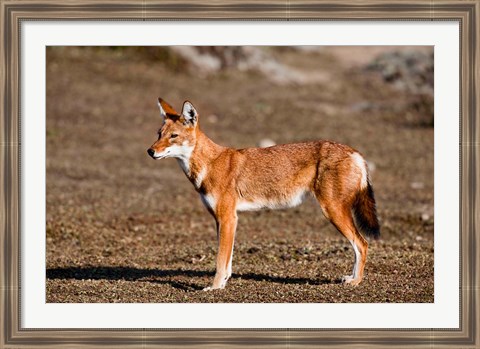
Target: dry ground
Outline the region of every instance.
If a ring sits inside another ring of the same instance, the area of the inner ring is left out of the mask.
[[[434,301],[433,276],[433,128],[415,124],[415,111],[408,107],[409,96],[389,86],[373,73],[366,73],[360,66],[376,55],[366,48],[301,51],[286,49],[269,50],[281,62],[323,78],[306,84],[274,84],[260,73],[229,70],[212,75],[200,75],[187,69],[173,59],[151,58],[141,49],[55,47],[47,49],[47,271],[47,302],[430,302]],[[364,282],[356,288],[340,284],[340,276],[350,273],[354,256],[349,243],[329,224],[312,198],[295,209],[240,213],[233,264],[234,273],[225,290],[210,292],[201,291],[212,281],[216,248],[214,223],[175,160],[152,161],[145,152],[155,139],[160,122],[156,102],[158,95],[179,108],[184,99],[190,99],[199,110],[201,127],[215,142],[236,147],[254,146],[265,137],[280,143],[319,139],[330,139],[351,145],[362,152],[374,169],[372,176],[382,231],[381,241],[371,241]]]

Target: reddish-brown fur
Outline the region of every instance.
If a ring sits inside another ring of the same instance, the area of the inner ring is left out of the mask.
[[[325,215],[332,223],[352,244],[356,253],[356,262],[352,276],[346,277],[345,282],[355,285],[362,280],[367,254],[368,244],[357,228],[377,238],[379,231],[374,199],[365,164],[362,169],[363,158],[353,148],[330,141],[320,141],[281,145],[265,148],[234,149],[217,145],[202,132],[198,124],[198,114],[191,120],[185,109],[187,102],[184,106],[184,112],[179,114],[163,100],[159,99],[160,104],[163,109],[165,121],[159,133],[159,138],[148,151],[153,158],[161,158],[167,149],[187,149],[188,156],[187,163],[183,162],[184,171],[202,197],[209,211],[217,222],[218,250],[215,279],[210,289],[223,288],[231,274],[231,265],[235,232],[237,221],[237,208],[262,206],[271,207],[297,204],[303,192],[312,192],[317,199]],[[176,134],[176,138],[171,138],[171,134]],[[354,161],[352,155],[357,156]]]

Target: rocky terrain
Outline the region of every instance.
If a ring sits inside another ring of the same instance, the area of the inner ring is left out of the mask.
[[[177,48],[152,48],[48,47],[47,52],[47,194],[46,253],[47,302],[235,302],[315,303],[328,302],[434,302],[434,203],[433,60],[433,49],[426,47],[344,47],[186,48],[207,56],[194,63]],[[232,276],[225,290],[209,292],[202,291],[212,280],[215,266],[216,238],[214,223],[175,160],[153,161],[145,152],[155,140],[160,123],[156,101],[159,95],[179,109],[185,99],[192,101],[200,114],[200,126],[217,143],[237,148],[320,139],[329,139],[348,144],[362,152],[369,163],[381,226],[381,239],[370,243],[365,279],[357,288],[339,283],[342,276],[350,273],[355,258],[350,245],[323,216],[316,202],[311,198],[294,209],[240,213],[235,247]],[[204,58],[210,61],[210,69],[202,68]]]

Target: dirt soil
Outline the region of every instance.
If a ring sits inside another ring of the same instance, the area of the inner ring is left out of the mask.
[[[391,86],[375,73],[362,68],[381,51],[364,48],[325,48],[318,50],[265,48],[278,62],[320,79],[309,79],[304,85],[298,82],[278,84],[259,72],[230,69],[213,74],[198,74],[167,54],[153,57],[140,48],[99,48],[53,47],[47,49],[47,143],[46,302],[88,302],[235,302],[315,303],[358,302],[434,302],[434,232],[433,199],[434,129],[415,122],[418,113],[408,102],[412,96]],[[186,98],[192,101],[200,114],[200,124],[205,133],[218,143],[238,148],[256,146],[263,138],[282,143],[321,139],[329,139],[350,145],[363,153],[370,165],[381,225],[381,240],[371,242],[364,281],[356,287],[341,284],[339,278],[350,273],[355,258],[350,244],[323,216],[317,203],[311,197],[299,207],[283,210],[240,213],[233,262],[233,275],[225,289],[207,292],[201,290],[211,283],[214,274],[216,246],[215,224],[175,160],[152,161],[145,151],[155,140],[160,121],[156,100],[159,95],[179,109]]]

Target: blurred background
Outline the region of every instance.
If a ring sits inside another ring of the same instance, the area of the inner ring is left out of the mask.
[[[172,47],[47,47],[47,215],[46,230],[47,252],[47,302],[433,302],[433,157],[434,153],[433,76],[433,47],[362,46],[348,47],[199,47],[176,46]],[[214,222],[174,159],[153,161],[145,151],[156,140],[161,121],[157,105],[157,97],[162,97],[179,111],[186,98],[196,106],[202,130],[217,143],[238,148],[325,139],[348,144],[362,153],[369,164],[381,225],[382,240],[371,241],[364,282],[354,289],[339,283],[340,276],[350,274],[354,259],[350,245],[323,216],[315,200],[309,198],[302,206],[285,210],[240,213],[233,262],[233,276],[224,291],[202,292],[202,288],[210,284],[215,269],[216,235]]]

